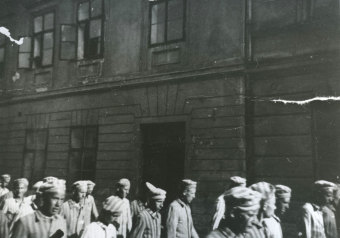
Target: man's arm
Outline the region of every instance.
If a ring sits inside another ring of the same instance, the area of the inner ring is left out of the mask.
[[[298,236],[300,238],[311,238],[311,228],[312,230],[311,217],[309,211],[305,208],[303,206],[301,214],[298,220],[297,226]]]
[[[3,238],[7,238],[9,237],[8,228],[8,222],[6,216],[1,213],[0,216],[0,237]]]
[[[91,200],[92,204],[92,208],[91,213],[94,219],[94,220],[98,220],[97,219],[99,215],[95,202],[94,198],[93,196]]]
[[[225,203],[223,197],[219,196],[216,201],[215,204],[215,212],[212,221],[212,230],[213,230],[217,229],[224,215],[225,209]]]
[[[29,238],[29,235],[25,225],[20,218],[14,225],[12,232],[12,234],[11,238]]]
[[[174,238],[176,237],[176,233],[178,222],[178,214],[174,208],[174,207],[170,205],[168,212],[166,223],[167,233],[167,238]]]
[[[146,227],[145,221],[144,220],[142,216],[140,215],[138,215],[136,219],[136,223],[134,225],[130,234],[130,238],[142,238],[144,233],[144,231]]]

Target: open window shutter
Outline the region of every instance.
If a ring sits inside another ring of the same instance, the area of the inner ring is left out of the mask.
[[[61,26],[61,31],[60,29],[61,34],[60,47],[60,59],[63,60],[71,60],[76,58],[76,25],[64,24],[62,25]]]
[[[23,37],[23,44],[19,46],[18,59],[18,68],[31,68],[31,63],[32,45],[32,38],[27,36],[25,37]]]

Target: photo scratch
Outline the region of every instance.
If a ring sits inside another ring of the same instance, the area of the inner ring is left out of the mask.
[[[10,40],[11,41],[17,44],[18,45],[22,45],[23,43],[24,38],[20,38],[19,40],[16,40],[12,38],[10,32],[7,28],[3,27],[0,27],[0,33],[8,37]]]
[[[303,105],[308,104],[315,101],[340,101],[340,96],[336,97],[335,96],[332,96],[328,97],[315,97],[310,99],[302,100],[290,100],[276,99],[270,100],[275,103],[292,104]]]

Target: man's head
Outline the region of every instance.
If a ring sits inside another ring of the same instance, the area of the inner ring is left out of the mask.
[[[95,183],[89,180],[87,182],[87,195],[91,195],[94,189],[95,185]]]
[[[118,225],[118,219],[122,213],[123,212],[124,202],[123,200],[115,196],[112,196],[108,198],[103,202],[103,208],[99,218],[100,221],[107,225],[110,224]]]
[[[195,197],[197,185],[197,182],[193,181],[189,179],[185,179],[181,181],[180,192],[181,192],[180,197],[184,202],[188,204],[192,202],[192,201]]]
[[[313,194],[314,202],[318,205],[322,206],[331,204],[333,203],[334,195],[334,190],[336,187],[336,185],[335,184],[328,181],[323,180],[319,180],[314,183]]]
[[[230,182],[229,189],[231,189],[231,188],[240,186],[241,187],[246,187],[246,179],[238,176],[233,176],[231,177],[230,178]]]
[[[0,176],[0,186],[1,188],[5,188],[9,185],[11,178],[12,177],[8,174],[4,174]]]
[[[27,191],[29,182],[28,181],[26,178],[20,178],[15,180],[14,179],[13,186],[13,196],[16,198],[23,198],[25,194]]]
[[[121,199],[126,198],[129,193],[130,189],[130,181],[128,179],[124,178],[121,179],[117,182],[115,186],[116,188],[116,195],[120,197]]]
[[[85,199],[87,191],[87,181],[76,181],[72,186],[72,193],[73,197],[72,198],[75,202],[79,203],[83,201]]]
[[[282,185],[277,185],[275,186],[276,192],[275,190],[276,201],[276,205],[277,209],[276,209],[275,213],[280,216],[284,215],[285,213],[289,208],[291,197],[291,190],[289,187]]]
[[[40,208],[41,212],[45,215],[48,216],[52,216],[58,214],[59,214],[61,208],[65,198],[65,192],[66,188],[64,180],[55,180],[57,181],[44,182],[39,188],[39,192],[41,199],[42,204]]]
[[[274,212],[276,208],[275,203],[276,203],[275,194],[275,188],[273,185],[266,182],[259,182],[250,186],[251,189],[260,193],[261,195],[261,205],[258,216],[264,218],[269,218],[274,215]]]
[[[225,213],[226,225],[232,226],[233,231],[237,233],[242,233],[251,228],[253,224],[252,224],[255,219],[257,214],[260,207],[261,194],[248,188],[244,187],[235,187],[225,192],[224,197],[226,208]]]
[[[146,182],[146,186],[148,190],[148,205],[151,210],[155,212],[157,212],[161,210],[163,206],[166,196],[166,191],[163,190],[159,188],[157,188],[150,183]]]

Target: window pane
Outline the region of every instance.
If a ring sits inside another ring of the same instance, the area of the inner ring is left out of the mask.
[[[45,15],[44,20],[44,30],[49,30],[54,28],[54,13],[49,13]]]
[[[48,49],[53,48],[53,33],[51,32],[47,33],[44,33],[43,45],[44,49]]]
[[[43,17],[41,16],[34,18],[34,32],[37,33],[42,31]]]
[[[0,50],[0,63],[3,63],[5,59],[5,51],[4,47],[1,47]]]
[[[97,144],[97,128],[93,128],[93,127],[91,128],[87,128],[85,129],[86,133],[85,138],[85,147],[88,148],[95,148]]]
[[[172,0],[168,2],[168,16],[167,18],[168,20],[181,19],[183,18],[183,0]]]
[[[175,21],[169,21],[168,24],[168,29],[167,40],[169,41],[173,40],[182,39],[183,37],[183,24],[182,20],[177,20]]]
[[[161,23],[165,22],[165,2],[161,2],[163,3],[160,3],[152,5],[151,14],[151,24]]]
[[[53,60],[53,49],[46,49],[48,50],[44,50],[43,53],[42,64],[45,65],[51,65]]]
[[[101,19],[97,19],[95,20],[91,20],[90,25],[90,39],[100,37],[101,35]]]
[[[84,57],[84,48],[85,44],[84,46],[85,38],[85,24],[79,24],[78,29],[78,41],[77,54],[77,58],[79,59],[83,59]]]
[[[76,54],[75,50],[76,46],[75,47],[75,42],[61,42],[61,56],[60,54],[61,59],[74,59],[75,57],[75,52]]]
[[[30,149],[33,150],[35,149],[34,134],[32,131],[30,131],[26,133],[26,149]]]
[[[98,16],[102,14],[102,0],[91,0],[91,17],[93,17]]]
[[[79,21],[88,19],[89,17],[89,2],[83,2],[85,3],[80,3],[78,7],[78,19]]]
[[[69,163],[70,161],[70,165],[69,169],[72,170],[80,170],[81,168],[81,152],[76,151],[72,151],[70,154],[70,158]]]
[[[45,130],[39,130],[34,133],[36,144],[35,143],[35,148],[39,150],[44,150],[46,146],[47,140],[47,131]]]
[[[62,43],[64,41],[74,41],[75,39],[75,27],[71,25],[62,25],[61,28],[61,39]]]
[[[84,135],[83,134],[83,129],[81,128],[73,128],[71,132],[71,148],[80,148],[82,147]]]
[[[30,53],[19,53],[19,60],[18,64],[19,68],[29,68],[30,66],[30,57],[31,57]]]
[[[164,38],[165,28],[165,24],[163,23],[159,24],[156,24],[151,26],[151,44],[159,43],[163,43],[165,39]]]
[[[30,52],[31,50],[31,38],[29,37],[24,37],[23,43],[24,44],[20,45],[19,50],[19,52]]]
[[[40,56],[41,52],[41,37],[40,35],[34,38],[34,49],[33,56],[36,57]]]

